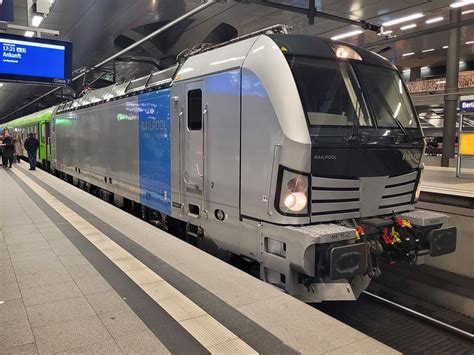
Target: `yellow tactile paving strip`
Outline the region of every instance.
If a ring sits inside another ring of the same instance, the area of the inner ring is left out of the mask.
[[[188,332],[192,336],[210,352],[216,354],[257,354],[257,352],[233,333],[213,318],[197,305],[154,272],[96,228],[36,183],[18,169],[12,169],[13,173],[33,190],[47,203],[72,225],[130,278]]]

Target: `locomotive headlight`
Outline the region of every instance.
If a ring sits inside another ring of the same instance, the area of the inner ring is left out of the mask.
[[[340,44],[331,44],[331,46],[333,50],[337,57],[341,59],[345,59],[362,60],[361,56],[353,49],[348,46]]]
[[[280,172],[278,181],[280,191],[277,195],[276,206],[279,212],[284,215],[296,215],[300,216],[307,215],[308,211],[308,197],[309,177],[300,173],[290,171],[280,166]]]
[[[286,197],[284,201],[284,205],[290,210],[296,212],[302,211],[307,205],[307,197],[305,193],[299,192],[295,192],[291,193]]]

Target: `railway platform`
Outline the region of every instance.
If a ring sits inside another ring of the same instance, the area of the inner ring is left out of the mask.
[[[450,217],[447,226],[455,226],[457,230],[457,247],[455,253],[434,258],[427,256],[422,257],[424,265],[409,267],[402,265],[391,266],[383,270],[382,278],[379,282],[419,298],[424,299],[463,314],[474,317],[474,261],[471,254],[474,249],[474,171],[472,177],[468,175],[461,178],[456,178],[456,168],[426,166],[421,187],[421,194],[417,206],[423,209],[445,213]]]
[[[456,168],[426,166],[424,172],[421,188],[422,193],[428,193],[442,195],[463,197],[467,199],[474,199],[474,171],[470,174],[460,178],[456,177]]]
[[[210,255],[123,211],[41,170],[28,172],[25,164],[16,164],[11,170],[0,169],[0,354],[34,353],[148,353],[234,353],[290,354],[299,353],[349,353],[382,354],[396,353],[393,349],[264,283]]]
[[[472,250],[474,250],[474,235],[472,231],[474,230],[474,175],[461,178],[457,178],[455,168],[433,167],[428,166],[425,168],[419,201],[417,205],[419,208],[446,213],[449,217],[449,223],[445,226],[456,226],[457,230],[457,245],[456,252],[451,254],[433,258],[426,256],[424,261],[427,265],[469,278],[474,278],[474,262],[472,258]]]

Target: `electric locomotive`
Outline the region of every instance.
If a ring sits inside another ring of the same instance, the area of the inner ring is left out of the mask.
[[[456,228],[440,228],[448,220],[445,214],[415,209],[423,167],[422,160],[425,144],[419,121],[401,76],[392,64],[377,54],[349,44],[315,37],[287,34],[284,27],[276,26],[214,47],[189,51],[176,66],[132,81],[93,91],[79,99],[56,106],[51,124],[51,166],[57,173],[69,176],[74,183],[97,187],[111,194],[117,206],[131,200],[152,212],[164,228],[180,225],[189,239],[213,242],[219,249],[258,264],[260,277],[304,301],[354,300],[380,272],[378,260],[419,262],[424,254],[435,256],[454,252],[456,244]]]

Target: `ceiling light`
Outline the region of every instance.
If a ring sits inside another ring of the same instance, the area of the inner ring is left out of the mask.
[[[430,52],[434,51],[436,49],[433,48],[431,49],[422,50],[423,53]]]
[[[464,43],[466,44],[474,44],[474,41],[468,41],[466,42]]]
[[[401,31],[409,29],[414,28],[418,25],[414,24],[409,24],[411,25],[407,25],[400,28],[400,30],[403,30]]]
[[[463,0],[451,4],[450,7],[455,8],[456,8],[471,4],[474,4],[474,0]]]
[[[462,61],[459,61],[459,64],[464,64],[466,62]]]
[[[39,15],[35,15],[32,19],[32,26],[37,27],[39,27],[41,24],[44,18],[44,17]]]
[[[445,18],[443,17],[435,17],[437,18],[433,18],[426,21],[426,24],[429,24],[441,21]]]
[[[420,68],[422,69],[420,70],[425,70],[429,69],[429,66],[424,66]]]
[[[446,82],[446,80],[440,80],[442,81],[437,81],[436,84],[445,84]]]
[[[0,87],[3,87],[5,85],[2,83],[0,83]]]
[[[383,23],[382,26],[386,27],[398,24],[416,19],[420,18],[424,16],[422,13],[417,13],[412,15],[411,15],[400,18]]]
[[[363,33],[363,30],[357,30],[353,31],[338,35],[331,37],[331,40],[337,40],[345,38],[350,37]]]
[[[446,45],[441,48],[446,49],[449,47]]]
[[[472,10],[467,10],[462,12],[462,15],[468,14],[474,12],[474,10],[470,9]]]
[[[26,37],[34,37],[35,33],[34,31],[26,31],[24,35]]]
[[[407,53],[401,55],[405,57],[406,56],[410,56],[416,54],[414,52],[411,52]]]
[[[386,30],[388,31],[383,31],[379,33],[382,35],[388,35],[394,32],[392,31],[394,30]]]

